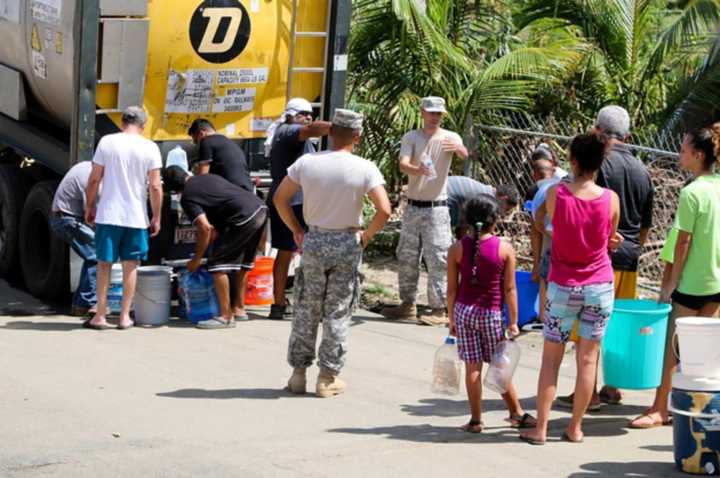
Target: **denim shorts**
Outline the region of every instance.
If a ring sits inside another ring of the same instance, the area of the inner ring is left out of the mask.
[[[148,229],[132,228],[113,225],[97,224],[95,235],[97,261],[114,263],[119,259],[122,261],[140,261],[146,259],[149,247]]]
[[[614,299],[614,284],[611,282],[581,286],[561,286],[551,281],[548,288],[545,309],[544,336],[546,340],[556,343],[566,343],[570,338],[574,325],[578,323],[578,336],[587,340],[600,341],[604,336],[607,324],[613,311]]]

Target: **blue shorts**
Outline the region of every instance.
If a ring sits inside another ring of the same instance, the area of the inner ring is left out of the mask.
[[[122,261],[140,261],[146,259],[149,247],[148,229],[131,228],[113,225],[97,224],[95,233],[96,253],[98,261],[114,263],[119,259]]]
[[[613,311],[614,301],[614,286],[612,282],[573,287],[569,286],[562,286],[550,281],[547,293],[547,299],[545,308],[544,335],[546,340],[556,343],[566,343],[570,338],[575,324],[579,321],[578,332],[579,337],[587,340],[600,341],[604,336],[607,324]]]

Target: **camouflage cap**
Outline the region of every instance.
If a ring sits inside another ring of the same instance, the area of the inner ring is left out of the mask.
[[[445,100],[441,97],[430,96],[421,99],[421,109],[428,112],[432,112],[447,113]]]
[[[350,110],[344,109],[336,109],[332,120],[332,124],[337,126],[344,127],[356,130],[362,129],[363,123],[363,115]]]

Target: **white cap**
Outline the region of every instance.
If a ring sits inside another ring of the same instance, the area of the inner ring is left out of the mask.
[[[428,112],[432,112],[447,113],[445,100],[441,97],[430,96],[421,99],[421,109]]]
[[[623,139],[630,133],[630,116],[625,108],[615,105],[610,105],[602,108],[598,113],[595,126],[607,135],[613,135],[619,137],[618,139]]]
[[[286,107],[285,114],[289,115],[294,116],[301,112],[312,112],[313,110],[312,106],[310,102],[303,98],[294,98],[289,100]]]

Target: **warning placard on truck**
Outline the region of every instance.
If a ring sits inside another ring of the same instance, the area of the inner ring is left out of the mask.
[[[54,25],[59,25],[61,20],[62,0],[32,0],[31,5],[31,10],[33,19],[42,22],[48,23]]]
[[[210,112],[210,108],[213,89],[213,71],[203,70],[189,70],[183,73],[171,71],[169,75],[166,95],[165,108],[165,113],[205,113]]]
[[[225,91],[225,95],[215,97],[213,107],[213,113],[252,111],[254,106],[256,95],[256,88],[230,88]]]

